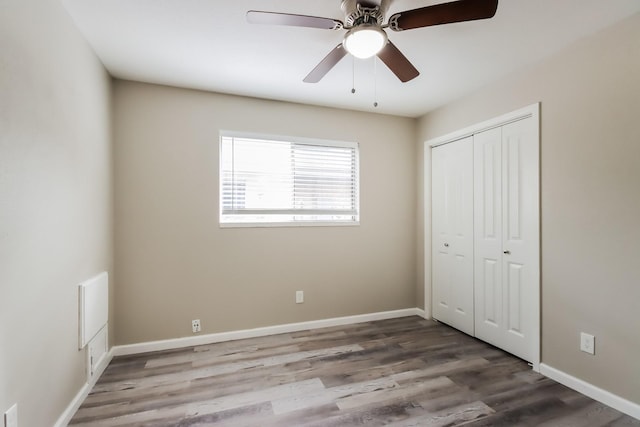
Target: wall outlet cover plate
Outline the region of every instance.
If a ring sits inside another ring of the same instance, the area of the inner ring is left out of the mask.
[[[197,333],[201,331],[201,324],[199,319],[194,319],[196,320],[192,320],[192,331],[193,333]]]
[[[593,355],[595,354],[595,338],[593,335],[582,332],[580,335],[580,350],[586,353]]]

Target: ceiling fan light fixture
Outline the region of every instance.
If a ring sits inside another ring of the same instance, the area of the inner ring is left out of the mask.
[[[374,25],[361,25],[348,31],[343,42],[344,48],[352,55],[358,58],[363,59],[369,58],[381,51],[388,41],[386,33],[379,27]]]

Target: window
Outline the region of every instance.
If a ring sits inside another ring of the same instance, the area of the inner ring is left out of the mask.
[[[261,137],[225,132],[220,136],[220,225],[290,225],[357,224],[359,220],[358,183],[358,144],[354,143],[273,137]]]

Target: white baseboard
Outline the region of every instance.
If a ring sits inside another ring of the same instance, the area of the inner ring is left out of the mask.
[[[114,355],[113,347],[101,360],[96,366],[92,377],[83,386],[64,411],[55,423],[53,427],[66,427],[92,389],[95,384],[109,364]]]
[[[640,420],[640,404],[632,402],[612,393],[557,369],[543,363],[540,363],[540,373],[564,385],[630,416]]]
[[[113,347],[113,356],[119,356],[174,349],[199,345],[250,338],[328,327],[337,326],[416,315],[424,318],[424,310],[416,308],[405,309],[334,318],[264,327],[195,336],[126,345]]]

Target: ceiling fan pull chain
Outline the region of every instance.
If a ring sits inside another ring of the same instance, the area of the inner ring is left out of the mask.
[[[353,56],[351,56],[352,62],[352,86],[351,93],[354,94],[355,94],[356,91],[355,86],[355,57]]]
[[[373,57],[374,69],[374,104],[373,102],[374,107],[378,107],[377,96],[377,63],[376,56]]]

